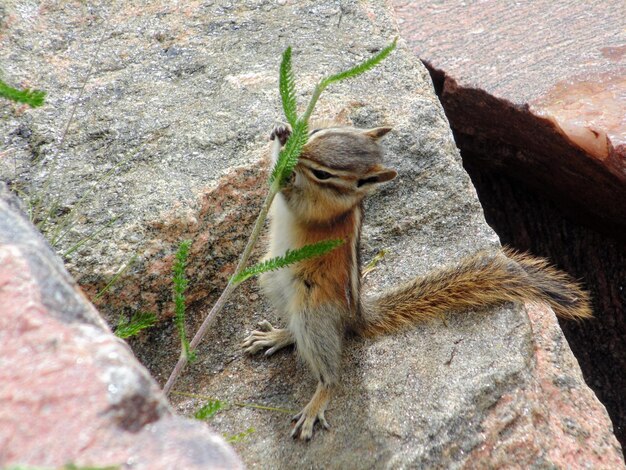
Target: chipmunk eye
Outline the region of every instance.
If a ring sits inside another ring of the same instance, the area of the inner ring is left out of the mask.
[[[320,180],[326,180],[332,177],[333,175],[325,171],[321,170],[315,170],[315,169],[311,171],[315,177]]]

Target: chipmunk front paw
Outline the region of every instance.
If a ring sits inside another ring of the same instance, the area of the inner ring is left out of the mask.
[[[242,346],[247,354],[255,354],[265,348],[270,348],[264,354],[269,356],[281,349],[294,343],[294,338],[288,330],[274,328],[266,319],[258,323],[260,329],[252,332],[252,334],[245,339]]]
[[[275,127],[270,135],[270,140],[275,140],[273,139],[278,138],[282,146],[284,146],[288,139],[291,134],[291,128],[287,125],[280,125]]]

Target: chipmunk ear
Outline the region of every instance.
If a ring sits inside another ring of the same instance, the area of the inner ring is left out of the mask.
[[[371,186],[392,180],[397,176],[397,172],[391,168],[380,167],[375,170],[370,172],[364,177],[358,180],[357,185],[359,188],[367,186]]]
[[[390,127],[376,127],[378,128],[374,128],[366,130],[363,133],[374,140],[378,140],[392,130],[392,128]]]

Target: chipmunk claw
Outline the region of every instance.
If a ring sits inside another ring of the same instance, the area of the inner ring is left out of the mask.
[[[263,320],[257,323],[258,328],[259,326],[260,331],[267,332],[274,330],[274,328],[269,321],[265,320]]]
[[[285,329],[274,328],[266,319],[258,323],[259,330],[254,331],[243,341],[242,346],[247,354],[255,354],[265,348],[268,348],[263,355],[270,356],[279,350],[294,343],[294,339],[289,331]]]
[[[327,430],[331,428],[325,417],[324,410],[320,410],[317,414],[310,412],[306,407],[301,412],[292,417],[292,422],[296,422],[290,436],[295,439],[297,438],[308,441],[312,438],[314,427],[316,422],[319,422],[323,428]]]
[[[292,418],[292,422],[295,421],[295,426],[291,433],[291,437],[309,441],[312,437],[315,424],[318,421],[324,429],[329,430],[330,426],[325,418],[325,411],[330,400],[331,390],[328,386],[320,382],[314,395],[308,404],[297,414]]]
[[[291,134],[291,128],[287,125],[279,125],[275,126],[270,135],[270,140],[275,140],[277,137],[283,147]]]

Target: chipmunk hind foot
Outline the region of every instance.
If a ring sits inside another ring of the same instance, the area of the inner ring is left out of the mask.
[[[291,434],[292,438],[297,438],[309,441],[312,437],[315,424],[319,422],[324,429],[328,430],[330,426],[325,418],[325,412],[331,397],[331,386],[319,382],[316,391],[308,404],[304,407],[302,411],[295,415],[291,420],[296,423]]]

